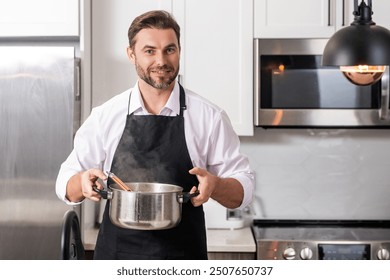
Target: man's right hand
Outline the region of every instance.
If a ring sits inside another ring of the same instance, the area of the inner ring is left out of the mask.
[[[68,182],[66,196],[69,201],[75,202],[79,202],[86,198],[87,198],[93,201],[100,201],[101,197],[99,194],[92,190],[92,186],[95,185],[100,189],[103,189],[103,185],[97,180],[100,179],[104,181],[107,180],[107,176],[103,172],[103,171],[95,168],[84,171],[80,172],[72,176]]]
[[[103,187],[101,183],[99,183],[98,179],[100,179],[104,181],[107,180],[107,176],[104,174],[102,170],[96,169],[90,169],[81,173],[81,183],[82,193],[84,197],[90,199],[94,201],[99,201],[102,197],[92,189],[92,185],[96,185],[98,189],[103,189]]]

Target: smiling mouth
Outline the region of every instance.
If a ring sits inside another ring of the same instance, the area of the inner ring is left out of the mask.
[[[155,74],[162,75],[167,74],[171,72],[170,70],[160,70],[156,71],[150,71]]]
[[[151,70],[152,73],[160,75],[168,74],[168,73],[172,72],[172,69],[166,68],[162,68],[164,69],[157,69]]]
[[[170,73],[174,70],[172,68],[167,66],[168,65],[163,65],[165,66],[157,67],[150,69],[150,72],[155,74],[158,75],[165,75]]]

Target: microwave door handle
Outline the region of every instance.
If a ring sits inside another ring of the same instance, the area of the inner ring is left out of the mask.
[[[381,120],[388,120],[389,118],[389,104],[390,100],[389,95],[389,66],[387,66],[384,74],[381,81],[382,82],[381,93],[381,107],[379,112],[379,116]]]

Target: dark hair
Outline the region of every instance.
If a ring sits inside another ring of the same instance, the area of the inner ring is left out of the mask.
[[[155,11],[150,11],[143,14],[135,18],[132,23],[128,30],[128,34],[129,44],[130,48],[134,48],[135,42],[136,44],[135,38],[138,33],[143,29],[147,28],[166,29],[173,29],[176,35],[180,49],[180,28],[178,24],[172,16],[168,12],[161,10],[153,10]]]

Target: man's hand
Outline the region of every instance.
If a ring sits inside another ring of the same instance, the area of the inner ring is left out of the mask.
[[[107,176],[101,170],[97,169],[88,169],[90,170],[83,171],[76,174],[70,178],[67,185],[66,196],[69,201],[74,202],[79,202],[86,198],[87,198],[93,201],[100,201],[101,197],[99,194],[92,190],[92,186],[95,185],[100,189],[103,189],[103,186],[98,182],[98,178],[104,181],[107,180]]]
[[[98,181],[98,179],[105,180],[103,181],[107,180],[107,176],[104,174],[102,170],[96,169],[90,169],[81,173],[81,184],[82,194],[84,197],[94,201],[99,201],[102,197],[92,189],[92,185],[96,185],[98,189],[103,189],[103,187]]]
[[[198,188],[199,193],[200,194],[196,196],[191,199],[191,200],[194,206],[199,206],[208,201],[208,200],[214,191],[220,179],[220,178],[210,173],[206,170],[198,167],[195,167],[190,170],[189,171],[190,174],[195,175],[197,176],[199,183],[198,187],[195,186],[191,189],[190,193],[194,193]]]

